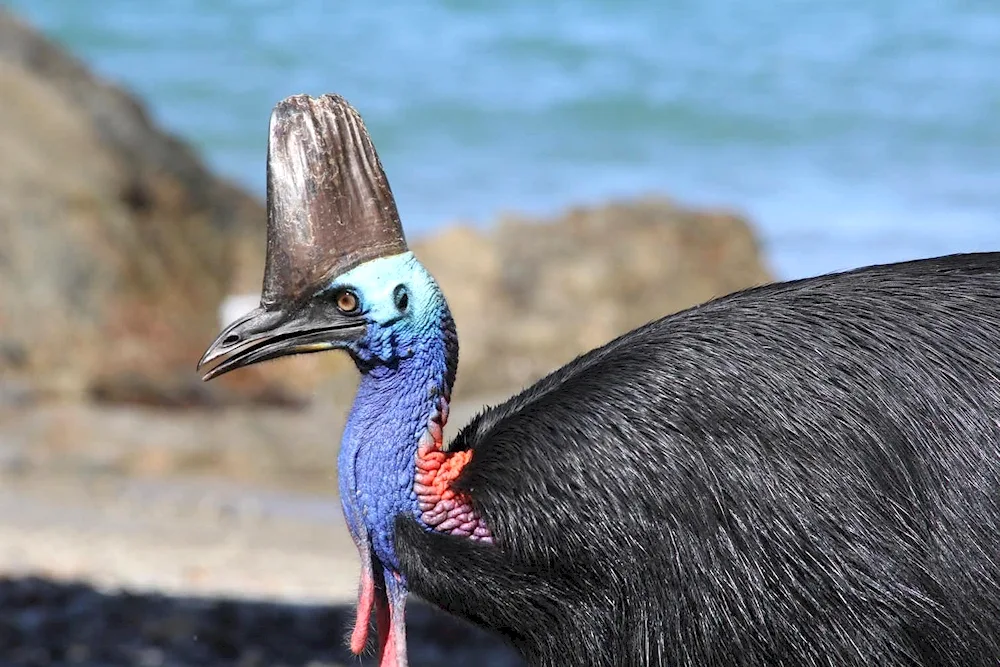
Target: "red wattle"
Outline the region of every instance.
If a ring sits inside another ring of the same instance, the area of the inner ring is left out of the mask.
[[[387,597],[376,601],[384,610],[385,626],[382,622],[383,613],[379,614],[379,629],[380,637],[385,633],[384,639],[380,641],[381,651],[379,667],[407,667],[408,663],[404,615],[406,599],[406,591],[395,582],[387,582]],[[389,576],[399,576],[386,573]]]
[[[375,598],[375,592],[374,581],[371,563],[367,561],[362,567],[356,620],[350,641],[350,651],[356,655],[361,655],[365,648],[367,641],[372,611]],[[380,646],[383,638],[380,636]]]
[[[473,450],[445,451],[443,447],[443,428],[448,416],[448,401],[442,399],[437,413],[430,420],[427,431],[421,436],[417,448],[413,489],[417,497],[417,503],[423,523],[435,531],[464,536],[476,541],[491,542],[492,536],[484,520],[476,513],[468,495],[454,492],[453,485],[473,456]]]

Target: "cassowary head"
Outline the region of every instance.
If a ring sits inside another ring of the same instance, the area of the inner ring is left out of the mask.
[[[348,350],[364,373],[395,363],[409,355],[440,327],[444,301],[435,281],[408,250],[393,197],[379,160],[360,118],[343,99],[329,94],[318,99],[298,95],[279,102],[271,117],[268,151],[268,237],[265,276],[260,306],[227,327],[207,349],[198,368],[216,363],[204,376],[207,380],[241,367],[284,356],[336,349]]]

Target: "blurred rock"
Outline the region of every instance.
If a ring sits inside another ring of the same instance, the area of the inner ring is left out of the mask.
[[[123,90],[92,75],[80,62],[0,9],[0,202],[0,384],[28,377],[39,395],[80,397],[96,389],[111,395],[119,378],[145,386],[147,395],[165,388],[175,394],[196,381],[193,365],[217,331],[216,308],[226,293],[259,288],[265,216],[261,202],[211,174],[188,146],[156,127],[143,106]]]
[[[177,412],[140,405],[97,405],[82,403],[46,403],[30,406],[0,406],[0,488],[11,478],[56,474],[72,476],[159,477],[219,476],[230,480],[331,493],[336,491],[334,464],[356,380],[352,374],[343,373],[345,398],[326,396],[295,412],[278,406],[248,408],[235,406]],[[452,407],[449,434],[470,419],[486,403],[502,399],[502,394],[470,401],[456,401]],[[326,355],[338,359],[342,355]]]
[[[574,208],[553,221],[504,217],[494,229],[483,232],[459,226],[413,245],[415,252],[439,281],[453,310],[461,341],[457,394],[467,396],[513,389],[530,383],[571,359],[653,319],[771,279],[749,222],[732,212],[691,210],[660,197],[587,208]]]

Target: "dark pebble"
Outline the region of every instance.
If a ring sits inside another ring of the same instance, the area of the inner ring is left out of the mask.
[[[55,582],[39,578],[0,578],[0,667],[210,667],[376,667],[375,657],[354,658],[346,649],[346,637],[353,622],[353,609],[348,606],[301,605],[256,601],[176,597],[156,594],[102,593],[84,584]],[[514,652],[500,640],[417,602],[407,608],[410,667],[438,667],[473,664],[479,667],[518,667],[522,664]]]

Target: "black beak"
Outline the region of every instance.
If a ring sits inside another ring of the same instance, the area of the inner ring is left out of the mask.
[[[208,381],[235,369],[284,356],[317,352],[345,347],[349,343],[364,336],[366,326],[363,317],[345,315],[339,312],[332,303],[314,302],[288,311],[258,308],[226,328],[208,348],[198,364],[198,369],[222,360],[204,374],[203,380]]]

